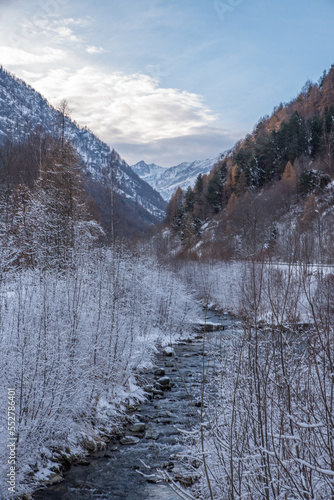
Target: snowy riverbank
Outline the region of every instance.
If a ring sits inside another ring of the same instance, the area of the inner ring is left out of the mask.
[[[120,249],[116,251],[97,251],[78,260],[75,268],[58,273],[40,270],[23,271],[13,276],[3,276],[0,292],[1,296],[0,348],[2,353],[0,369],[2,410],[1,415],[0,471],[1,499],[15,496],[8,490],[7,478],[8,470],[7,389],[15,388],[16,444],[15,495],[31,492],[40,481],[57,480],[59,464],[84,456],[87,452],[104,447],[108,436],[114,431],[126,409],[126,404],[143,399],[143,392],[138,381],[141,371],[152,366],[152,358],[158,344],[168,345],[171,340],[186,334],[191,317],[198,314],[198,307],[176,274],[161,267],[154,258],[135,255]]]

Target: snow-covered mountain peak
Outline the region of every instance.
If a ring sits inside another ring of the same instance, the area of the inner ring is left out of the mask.
[[[169,200],[177,188],[180,187],[184,190],[189,186],[193,187],[199,174],[207,175],[220,160],[222,157],[223,153],[213,158],[202,160],[198,160],[191,162],[183,162],[177,165],[167,168],[162,167],[155,164],[154,163],[148,164],[143,161],[141,161],[131,167],[134,172],[160,193],[163,198],[167,201]]]

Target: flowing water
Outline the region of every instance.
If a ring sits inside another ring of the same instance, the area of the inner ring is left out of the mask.
[[[119,438],[112,439],[105,450],[95,453],[88,457],[87,465],[74,465],[64,475],[64,481],[51,487],[37,491],[33,496],[34,500],[117,500],[176,500],[180,498],[165,482],[155,483],[154,472],[155,468],[168,470],[173,474],[182,474],[176,455],[184,451],[180,429],[191,430],[199,420],[198,409],[200,398],[203,369],[203,342],[200,334],[197,339],[174,345],[175,358],[159,354],[156,358],[156,366],[164,369],[166,377],[170,379],[172,387],[141,405],[131,414],[133,421],[146,423],[146,432],[139,435],[139,443],[132,445],[121,445]],[[228,315],[222,316],[209,312],[207,320],[224,326],[217,331],[207,334],[205,364],[209,369],[208,378],[215,367],[215,358],[223,351],[224,338],[228,333],[232,320]],[[157,377],[152,373],[147,375],[147,384],[154,384]],[[130,422],[124,429],[125,436],[131,435]],[[137,471],[152,477],[145,477]]]

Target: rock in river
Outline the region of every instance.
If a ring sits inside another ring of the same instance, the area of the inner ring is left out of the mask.
[[[170,379],[167,377],[161,377],[163,378],[159,378],[157,382],[158,382],[159,385],[163,387],[171,385],[170,384]]]
[[[139,443],[140,439],[134,436],[124,436],[120,441],[121,444],[124,445],[134,445]]]
[[[139,423],[134,423],[129,429],[131,432],[136,433],[141,433],[145,432],[146,428],[146,424],[145,423],[137,422]]]
[[[174,354],[174,350],[170,347],[166,347],[163,351],[163,355],[166,356],[173,356]]]
[[[159,377],[163,377],[165,374],[165,369],[163,368],[156,368],[158,369],[154,370],[154,375]]]

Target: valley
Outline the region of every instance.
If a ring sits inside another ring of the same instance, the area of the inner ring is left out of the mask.
[[[333,472],[334,339],[333,335],[334,133],[334,66],[316,83],[309,82],[295,99],[276,107],[271,115],[260,119],[253,131],[230,149],[210,159],[184,162],[169,168],[141,161],[130,167],[115,149],[72,120],[66,100],[55,108],[34,89],[1,67],[0,74],[0,380],[0,400],[11,403],[1,409],[0,494],[2,500],[91,499],[185,499],[218,500],[295,498],[320,500],[334,497]],[[7,480],[9,460],[14,461]]]

